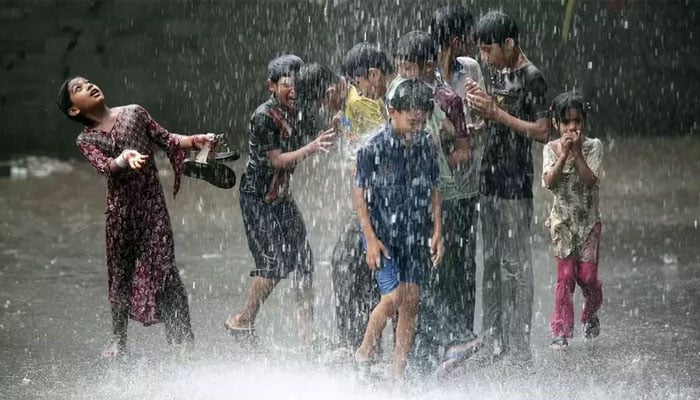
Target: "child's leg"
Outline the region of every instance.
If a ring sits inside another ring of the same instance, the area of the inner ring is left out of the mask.
[[[280,253],[276,250],[282,246],[282,230],[280,226],[280,219],[278,214],[279,208],[265,203],[258,198],[241,193],[240,198],[241,211],[249,247],[255,263],[255,268],[251,273],[253,280],[245,303],[242,309],[225,323],[228,328],[239,329],[253,328],[257,314],[261,306],[269,296],[279,280],[281,262]]]
[[[594,317],[602,304],[603,297],[602,288],[602,284],[598,279],[598,263],[592,263],[580,262],[577,277],[577,281],[582,290],[584,300],[581,318],[581,322],[586,323],[593,317]]]
[[[575,270],[576,262],[573,258],[569,257],[565,259],[556,258],[557,266],[557,283],[555,293],[555,307],[550,324],[550,328],[553,336],[558,337],[573,337],[573,319],[574,315],[573,308],[573,295],[575,287]]]
[[[400,286],[390,292],[381,296],[380,302],[373,310],[370,316],[362,343],[355,353],[355,360],[362,362],[367,361],[372,359],[376,350],[378,340],[381,336],[381,334],[385,327],[388,319],[392,317],[396,311],[400,306]]]
[[[193,342],[194,338],[191,326],[189,309],[185,287],[180,278],[179,273],[174,266],[170,272],[163,289],[157,298],[159,315],[165,324],[167,341],[171,343],[179,344],[185,342]]]
[[[314,334],[313,335],[314,319],[314,293],[312,283],[312,274],[305,274],[300,278],[298,282],[295,282],[296,296],[297,319],[299,323],[301,340],[304,345],[309,346],[313,344]]]
[[[102,351],[102,356],[108,358],[120,356],[125,351],[127,338],[128,316],[128,305],[121,303],[111,303],[112,329],[112,337],[109,345]]]
[[[583,310],[582,311],[581,320],[584,324],[594,317],[602,304],[603,297],[602,288],[602,284],[598,279],[599,242],[600,243],[601,224],[597,223],[592,230],[583,246],[582,252],[582,256],[577,273],[577,284],[581,287],[584,298]]]
[[[396,341],[393,364],[391,370],[392,374],[396,377],[402,376],[405,369],[412,346],[415,335],[419,301],[419,290],[417,284],[413,283],[406,283],[402,282],[397,289],[399,293],[399,314],[396,332]]]
[[[280,281],[277,279],[271,279],[258,276],[252,279],[253,281],[245,303],[241,311],[226,322],[233,328],[245,328],[254,326],[255,320],[261,306],[269,296],[276,285]]]

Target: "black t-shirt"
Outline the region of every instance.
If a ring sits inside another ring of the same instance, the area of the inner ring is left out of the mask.
[[[488,131],[482,162],[481,176],[482,180],[481,193],[507,199],[532,198],[533,164],[531,153],[531,140],[505,125],[492,122]],[[510,73],[502,73],[495,70],[488,81],[488,91],[503,110],[519,119],[533,122],[541,118],[547,117],[547,105],[546,98],[547,84],[540,70],[529,62],[526,66]]]
[[[251,194],[263,197],[269,190],[274,171],[270,161],[267,156],[268,151],[278,149],[283,153],[296,150],[301,147],[303,141],[296,128],[296,116],[289,112],[277,102],[273,96],[269,100],[259,106],[252,115],[249,125],[249,150],[245,173],[240,188],[241,193]],[[291,173],[293,170],[287,169],[286,172]]]

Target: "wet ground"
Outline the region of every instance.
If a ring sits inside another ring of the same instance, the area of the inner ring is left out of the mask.
[[[243,302],[249,280],[247,274],[251,261],[241,223],[237,190],[220,190],[199,181],[187,180],[176,200],[168,197],[176,240],[177,261],[189,292],[197,348],[188,360],[173,356],[160,326],[145,328],[132,323],[129,330],[130,357],[123,363],[106,363],[97,357],[108,339],[110,319],[106,294],[106,274],[104,258],[104,181],[84,163],[75,163],[73,171],[19,180],[0,178],[0,399],[166,399],[371,398],[620,399],[700,399],[700,200],[700,139],[607,140],[606,175],[601,194],[604,229],[601,268],[605,299],[601,312],[602,336],[589,343],[577,336],[568,352],[555,352],[549,349],[548,321],[553,305],[555,269],[546,247],[543,223],[550,204],[549,194],[537,189],[533,245],[536,284],[532,336],[533,364],[528,368],[499,365],[469,372],[444,385],[429,379],[413,381],[404,386],[368,385],[356,380],[351,366],[327,366],[325,349],[312,353],[299,351],[289,285],[283,282],[264,306],[258,322],[259,343],[255,350],[226,334],[221,323]],[[325,337],[333,337],[328,261],[340,228],[336,220],[346,201],[338,181],[339,171],[323,160],[300,167],[293,184],[304,213],[317,264],[317,330]],[[169,189],[172,177],[164,173],[164,186]],[[240,172],[244,160],[234,165]]]

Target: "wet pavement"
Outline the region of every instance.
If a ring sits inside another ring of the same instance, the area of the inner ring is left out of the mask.
[[[190,358],[180,358],[167,346],[162,326],[145,328],[132,322],[129,329],[130,358],[120,363],[107,363],[97,357],[107,341],[110,325],[104,256],[104,182],[86,163],[76,162],[72,171],[18,180],[0,179],[0,399],[122,399],[375,398],[616,399],[700,399],[700,211],[700,138],[608,140],[601,200],[604,227],[600,273],[604,286],[601,337],[587,343],[578,335],[567,352],[549,350],[548,320],[552,310],[556,275],[552,258],[548,254],[543,224],[552,199],[541,189],[536,190],[533,247],[535,274],[532,337],[533,363],[526,368],[504,363],[472,371],[441,384],[427,378],[398,387],[358,382],[351,366],[326,364],[327,347],[311,353],[300,350],[293,310],[294,297],[287,282],[282,282],[262,309],[257,325],[259,343],[251,349],[250,343],[227,335],[221,324],[243,302],[248,286],[251,261],[240,217],[237,190],[220,190],[199,181],[186,180],[176,200],[170,194],[172,175],[163,174],[175,236],[177,261],[189,293],[197,346]],[[316,262],[316,327],[321,336],[333,339],[329,259],[341,227],[337,219],[348,203],[338,168],[321,158],[299,167],[293,183],[307,226]],[[233,163],[237,172],[242,170],[244,159]],[[574,302],[579,306],[582,298],[577,290]],[[536,146],[536,161],[542,149]]]

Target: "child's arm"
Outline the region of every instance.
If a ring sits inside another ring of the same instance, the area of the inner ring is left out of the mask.
[[[447,162],[449,166],[453,169],[464,165],[468,162],[470,157],[470,153],[469,138],[457,138],[455,141],[455,145],[454,149],[447,157]]]
[[[107,156],[97,145],[85,142],[78,139],[77,144],[79,149],[94,168],[99,172],[105,175],[112,175],[126,168],[139,169],[144,165],[148,158],[148,155],[143,155],[135,150],[125,149],[118,157],[114,158]]]
[[[272,165],[275,169],[285,169],[293,167],[299,162],[309,155],[319,152],[328,153],[329,147],[333,144],[332,140],[335,135],[336,130],[335,128],[331,128],[320,133],[318,137],[304,146],[297,150],[283,153],[279,148],[267,151],[267,156]]]
[[[468,80],[466,85],[467,87],[467,98],[470,106],[480,113],[485,118],[510,127],[522,135],[535,140],[541,143],[547,143],[550,136],[550,126],[551,122],[548,117],[542,117],[533,122],[519,119],[499,107],[492,97],[479,88],[475,81]],[[544,98],[546,91],[546,85],[543,78],[538,78],[543,82],[536,82],[530,85],[538,92],[531,95],[535,98]]]
[[[589,188],[593,187],[597,183],[598,179],[596,175],[589,166],[587,161],[582,152],[582,136],[580,131],[573,131],[572,136],[571,147],[574,158],[575,167],[582,182]]]
[[[385,246],[377,237],[372,225],[368,206],[366,200],[366,191],[370,188],[372,180],[374,179],[374,167],[376,150],[372,147],[362,147],[357,151],[356,166],[356,172],[354,178],[354,184],[352,196],[353,205],[358,216],[359,222],[366,241],[366,261],[370,270],[375,270],[381,267],[381,257],[390,258],[389,251]]]
[[[438,186],[433,186],[431,197],[433,220],[433,234],[431,239],[430,248],[432,262],[434,267],[438,265],[442,258],[442,239],[441,198]]]
[[[353,188],[353,204],[359,220],[362,231],[365,237],[367,250],[366,251],[366,261],[370,269],[374,271],[381,267],[381,257],[390,258],[388,250],[382,242],[378,239],[372,226],[366,201],[365,200],[365,190],[357,186]]]
[[[544,162],[543,170],[545,171],[543,175],[543,181],[547,189],[552,189],[561,175],[563,168],[570,153],[572,143],[571,138],[568,134],[564,134],[559,142],[560,144],[561,152],[558,156],[554,165],[551,169],[547,170],[550,166],[551,158],[547,153],[556,155],[556,151],[551,147],[555,144],[552,143],[546,144],[543,150],[544,154],[543,158]]]

